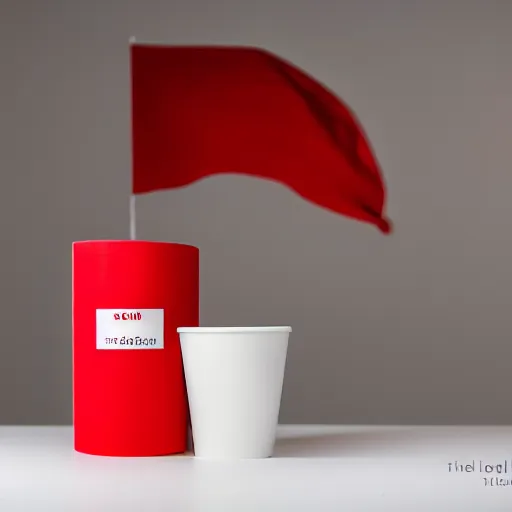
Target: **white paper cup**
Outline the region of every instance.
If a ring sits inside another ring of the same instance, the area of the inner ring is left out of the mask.
[[[222,459],[266,458],[271,456],[274,448],[282,391],[290,327],[178,327],[190,410],[195,457]]]

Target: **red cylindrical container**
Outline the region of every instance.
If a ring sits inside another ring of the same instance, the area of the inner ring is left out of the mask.
[[[199,325],[199,252],[197,248],[180,244],[140,241],[85,241],[73,243],[73,376],[75,449],[83,453],[108,456],[153,456],[185,452],[187,440],[187,402],[179,339],[176,327]]]

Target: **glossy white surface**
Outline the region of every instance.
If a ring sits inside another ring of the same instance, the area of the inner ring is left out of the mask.
[[[227,461],[205,461],[186,456],[133,459],[103,458],[78,454],[73,451],[71,427],[0,427],[0,511],[5,512],[93,512],[216,511],[257,512],[316,511],[357,512],[361,511],[447,512],[470,511],[487,512],[512,510],[512,486],[486,486],[479,468],[479,464],[507,464],[508,474],[501,475],[506,481],[512,479],[512,427],[395,427],[281,426],[274,459]],[[476,472],[472,473],[450,473],[448,464],[456,462],[470,464],[474,459]]]

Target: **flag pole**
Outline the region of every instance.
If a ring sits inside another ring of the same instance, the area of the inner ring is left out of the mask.
[[[136,240],[136,197],[132,190],[130,197],[129,210],[129,222],[130,236],[130,240]],[[136,38],[132,35],[129,40],[130,46],[136,43]],[[133,145],[133,140],[132,143]]]
[[[130,240],[136,240],[136,216],[135,199],[135,195],[132,194],[130,197]]]

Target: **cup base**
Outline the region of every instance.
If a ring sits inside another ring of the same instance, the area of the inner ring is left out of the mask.
[[[200,460],[246,460],[260,460],[272,458],[273,454],[267,455],[251,454],[235,455],[237,454],[230,455],[223,452],[222,454],[202,455],[194,453],[194,458]]]

